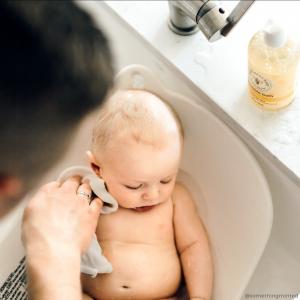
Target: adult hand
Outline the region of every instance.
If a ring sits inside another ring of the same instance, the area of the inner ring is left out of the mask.
[[[86,194],[91,195],[91,190],[88,184],[81,184],[81,180],[78,176],[67,180],[61,184],[58,182],[52,182],[43,186],[29,202],[27,207],[24,212],[22,234],[22,238],[25,246],[27,258],[28,292],[30,300],[45,300],[64,299],[81,300],[80,269],[80,256],[88,247],[96,227],[102,203],[100,199],[96,198],[89,204]]]
[[[49,251],[54,253],[68,251],[83,253],[88,247],[91,241],[92,235],[95,230],[102,205],[102,201],[98,198],[93,199],[90,205],[84,194],[91,194],[91,190],[88,184],[81,184],[81,178],[77,177],[72,177],[61,184],[57,181],[49,183],[40,188],[34,197],[30,200],[24,213],[22,238],[27,252]]]

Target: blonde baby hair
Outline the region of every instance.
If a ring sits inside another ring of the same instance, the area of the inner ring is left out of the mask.
[[[95,153],[105,149],[118,138],[127,137],[131,137],[136,141],[159,147],[163,140],[162,138],[165,133],[177,131],[182,143],[183,137],[183,131],[178,117],[174,110],[166,103],[155,95],[149,92],[140,90],[122,90],[114,93],[106,102],[102,107],[93,130],[92,141],[92,152]]]

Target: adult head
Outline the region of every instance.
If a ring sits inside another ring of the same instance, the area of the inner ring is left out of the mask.
[[[9,0],[0,2],[0,22],[1,26],[0,53],[0,99],[1,103],[0,120],[0,217],[14,205],[24,192],[28,191],[45,171],[56,162],[68,145],[83,116],[88,112],[99,105],[104,98],[112,82],[113,75],[112,60],[108,43],[102,32],[95,27],[90,17],[72,2],[68,1],[14,1]]]

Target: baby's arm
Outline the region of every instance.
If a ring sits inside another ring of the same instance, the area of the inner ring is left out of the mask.
[[[190,300],[191,299],[211,300],[213,278],[213,266],[208,239],[206,232],[199,216],[194,202],[190,194],[182,185],[176,184],[173,194],[174,210],[174,221],[176,245],[179,252],[184,274]]]

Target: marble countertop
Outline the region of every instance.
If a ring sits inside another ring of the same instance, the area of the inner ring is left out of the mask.
[[[300,26],[300,20],[299,16],[300,6],[300,1],[256,1],[229,36],[213,43],[207,42],[204,36],[199,32],[192,36],[179,36],[170,31],[167,24],[169,14],[167,1],[106,1],[106,4],[170,62],[176,66],[182,73],[203,91],[225,112],[246,131],[277,161],[287,168],[296,181],[300,183],[300,85],[297,89],[296,98],[290,106],[280,112],[269,112],[261,110],[249,100],[247,89],[247,49],[248,43],[253,34],[264,26],[268,19],[272,18],[280,21],[292,37],[297,38],[297,30]],[[224,5],[231,9],[238,1],[223,1]]]

